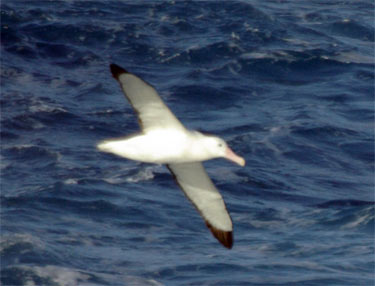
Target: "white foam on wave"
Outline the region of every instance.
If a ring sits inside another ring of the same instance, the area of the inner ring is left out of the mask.
[[[369,207],[356,214],[356,218],[352,221],[345,224],[340,228],[345,229],[354,229],[360,227],[360,226],[369,224],[374,218],[373,208],[371,207]]]
[[[0,241],[0,252],[1,252],[18,244],[24,244],[26,243],[30,246],[30,250],[34,248],[44,249],[45,247],[44,243],[37,237],[30,235],[32,234],[24,233],[16,233],[14,234],[6,234],[1,236]],[[26,250],[21,250],[24,251],[28,251]]]
[[[63,108],[58,106],[50,105],[52,104],[47,104],[43,102],[39,102],[35,104],[32,104],[29,108],[29,110],[33,113],[37,113],[42,112],[51,113],[60,112],[64,113],[68,112]]]
[[[350,51],[346,52],[343,52],[339,54],[332,57],[331,58],[337,61],[344,63],[348,63],[365,64],[374,64],[374,57],[370,56],[364,55],[356,51]]]
[[[271,51],[261,51],[249,52],[241,54],[240,58],[246,60],[263,59],[267,59],[275,61],[285,61],[291,63],[295,61],[296,61],[296,57],[289,53],[283,50],[275,50]]]
[[[250,52],[241,54],[240,58],[245,60],[256,59],[260,59],[273,58],[272,54],[271,54],[268,52],[263,52],[257,51],[259,52]]]
[[[227,183],[235,184],[236,183],[243,183],[248,181],[248,178],[243,176],[238,175],[235,171],[237,169],[233,168],[228,168],[227,166],[223,167],[218,167],[207,169],[208,174],[211,178],[215,178],[217,180],[221,180],[224,178]]]
[[[137,172],[136,174],[130,175],[125,175],[130,173],[135,168],[131,167],[131,168],[127,167],[120,170],[114,174],[111,174],[111,176],[106,178],[103,178],[104,181],[111,184],[133,183],[135,183],[143,181],[151,180],[155,177],[154,173],[162,166],[156,165],[151,165],[153,166],[148,166],[140,168]]]
[[[24,285],[31,286],[41,285],[35,280],[39,280],[41,278],[59,286],[92,286],[103,285],[90,281],[94,277],[98,277],[103,281],[113,284],[120,285],[145,286],[163,286],[165,285],[153,279],[149,279],[132,275],[120,274],[106,274],[65,267],[52,265],[40,266],[20,265],[12,267],[14,270],[22,272],[23,277],[22,277]]]
[[[78,179],[73,178],[69,178],[69,179],[64,180],[64,184],[69,185],[74,185],[78,184]]]
[[[10,148],[20,151],[19,150],[31,149],[30,148],[36,147],[35,145],[27,144],[18,144],[20,145],[15,145]]]
[[[31,127],[33,130],[37,130],[42,129],[46,127],[46,125],[45,125],[38,120],[34,119],[30,117],[27,119],[28,123],[31,123]]]
[[[129,275],[127,275],[123,277],[125,284],[123,285],[141,286],[163,286],[165,285],[153,279],[147,279],[140,277]]]
[[[61,156],[60,152],[53,151],[49,148],[44,147],[36,145],[28,144],[20,144],[16,145],[7,145],[2,147],[6,150],[11,150],[19,152],[24,152],[35,153],[36,149],[37,150],[41,152],[44,152],[45,155],[51,158],[54,158],[57,162],[61,157]]]
[[[374,58],[370,56],[364,55],[356,51],[348,51],[346,52],[341,52],[334,55],[320,55],[320,58],[324,60],[332,60],[337,61],[341,63],[350,64],[352,63],[357,64],[374,64]],[[280,60],[284,60],[290,63],[295,61],[298,59],[291,54],[282,50],[276,50],[272,51],[262,51],[248,52],[241,54],[240,58],[245,60],[264,59],[269,59],[277,61]],[[294,44],[302,46],[302,48],[295,47],[297,52],[303,53],[306,48],[311,44],[304,41],[299,41],[295,39],[284,39],[285,41],[290,42]]]
[[[85,274],[70,268],[55,266],[52,265],[42,266],[17,265],[16,268],[24,273],[23,282],[28,286],[34,286],[41,285],[34,280],[38,275],[38,278],[43,278],[52,282],[60,286],[66,286],[79,285],[81,286],[98,285],[88,282],[90,275]]]
[[[134,176],[128,177],[126,179],[127,182],[136,182],[150,180],[154,178],[154,167],[145,167],[147,168],[142,169],[136,174]]]
[[[266,129],[268,131],[266,135],[262,138],[259,140],[255,140],[254,143],[257,143],[263,145],[274,152],[276,154],[281,154],[282,152],[277,145],[273,143],[273,138],[277,137],[284,136],[290,133],[291,126],[284,126],[280,125],[282,126],[276,126],[270,127]]]

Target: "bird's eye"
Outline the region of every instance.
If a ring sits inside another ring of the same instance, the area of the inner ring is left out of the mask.
[[[224,144],[220,143],[218,145],[220,148],[224,146],[222,145]]]

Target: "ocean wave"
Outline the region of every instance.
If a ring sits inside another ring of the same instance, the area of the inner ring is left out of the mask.
[[[36,266],[34,265],[21,264],[8,267],[2,270],[2,281],[8,285],[50,285],[65,286],[80,285],[84,286],[95,285],[103,285],[103,283],[110,285],[158,286],[163,286],[163,284],[154,279],[149,279],[133,275],[119,274],[119,277],[115,278],[111,275],[105,273],[97,274],[75,268],[54,265]]]
[[[60,266],[51,265],[43,266],[24,265],[20,264],[20,265],[11,266],[6,268],[2,270],[2,282],[8,285],[56,285],[60,286],[83,285],[100,285],[100,282],[96,283],[91,281],[95,280],[95,276],[73,268],[69,268]]]
[[[373,4],[370,0],[322,3],[290,0],[287,5],[274,1],[227,1],[220,4],[208,1],[93,1],[87,2],[66,0],[56,3],[48,1],[8,1],[1,6],[2,65],[1,70],[1,170],[2,254],[1,283],[20,285],[166,285],[170,284],[225,285],[274,284],[373,285],[374,187],[373,116],[374,73],[373,40]],[[235,244],[230,252],[221,248],[207,230],[199,215],[184,197],[165,167],[139,163],[98,152],[94,146],[103,139],[123,136],[139,131],[136,116],[107,68],[110,63],[116,63],[152,83],[168,105],[189,128],[207,130],[224,138],[235,152],[246,158],[247,166],[242,169],[223,160],[214,160],[206,164],[208,173],[223,196],[233,221]]]
[[[33,170],[44,171],[48,170],[54,166],[58,161],[61,157],[60,152],[53,151],[49,148],[30,144],[28,145],[24,144],[24,145],[7,146],[3,146],[3,156],[7,159],[4,161],[8,163],[3,167],[3,174],[15,179],[17,178],[11,174],[21,166],[25,166],[27,169],[32,165]],[[32,171],[23,174],[27,177],[32,176]],[[9,191],[11,190],[7,190],[6,193]]]
[[[129,183],[136,183],[138,182],[150,180],[154,178],[154,173],[155,167],[146,167],[139,170],[137,167],[137,169],[129,168],[123,169],[118,173],[114,173],[116,174],[111,173],[110,177],[106,178],[103,178],[104,181],[110,184],[120,184],[128,182]]]
[[[375,206],[375,202],[370,201],[366,201],[356,200],[350,199],[352,200],[333,200],[319,204],[318,207],[324,208],[328,208],[333,207],[333,208],[350,207],[358,207]]]

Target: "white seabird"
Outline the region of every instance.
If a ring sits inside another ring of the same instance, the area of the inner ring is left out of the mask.
[[[110,68],[113,76],[119,83],[125,95],[136,112],[138,117],[142,132],[123,138],[105,140],[97,145],[99,150],[115,154],[119,156],[133,160],[151,163],[165,164],[174,176],[178,184],[205,220],[207,226],[215,237],[227,248],[231,248],[233,244],[233,228],[231,219],[222,197],[208,176],[203,166],[200,162],[211,159],[221,157],[228,159],[242,166],[246,165],[245,160],[234,153],[221,138],[209,135],[205,135],[199,132],[187,130],[164,103],[152,86],[133,74],[115,64],[111,64]]]

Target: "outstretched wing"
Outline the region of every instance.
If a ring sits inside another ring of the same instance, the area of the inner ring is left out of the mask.
[[[202,164],[198,162],[193,162],[189,163],[176,163],[167,165],[181,188],[205,220],[207,226],[215,237],[227,248],[231,248],[233,244],[233,240],[232,231],[233,231],[232,222],[222,197],[207,174]]]
[[[119,83],[126,97],[136,112],[143,132],[146,133],[155,129],[185,129],[181,122],[179,121],[162,100],[154,88],[137,76],[126,71],[126,70],[115,64],[111,64],[110,67],[112,75]]]

